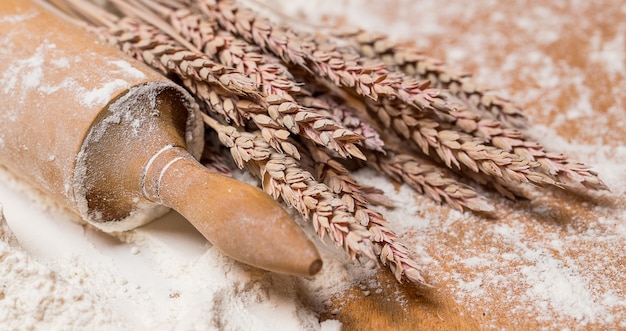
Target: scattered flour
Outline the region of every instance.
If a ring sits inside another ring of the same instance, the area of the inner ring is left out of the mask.
[[[122,89],[130,87],[129,83],[123,79],[114,79],[103,84],[103,86],[90,90],[79,91],[81,98],[81,102],[86,106],[101,105],[105,105],[110,101],[113,94]],[[121,60],[114,60],[107,63],[110,68],[103,68],[101,69],[112,74],[119,74],[138,79],[142,79],[146,77],[144,73],[137,69],[131,66],[129,62]]]
[[[0,81],[3,85],[3,90],[5,94],[7,94],[12,91],[26,91],[39,86],[43,77],[44,53],[56,47],[56,45],[49,43],[43,43],[37,47],[36,51],[30,58],[20,59],[13,61],[11,68],[3,72],[2,77]],[[11,51],[11,47],[5,47],[7,52]]]
[[[405,186],[397,190],[367,171],[359,177],[361,181],[382,188],[399,202],[397,210],[384,212],[397,233],[411,233],[412,250],[423,256],[430,274],[441,278],[458,302],[477,317],[483,312],[484,328],[499,328],[490,324],[490,314],[525,324],[535,318],[539,327],[547,330],[559,328],[565,324],[583,328],[626,328],[626,296],[623,285],[626,280],[623,253],[626,249],[626,199],[626,155],[625,106],[626,24],[604,25],[607,5],[602,1],[566,2],[558,1],[544,5],[526,1],[490,12],[495,7],[492,1],[478,1],[469,6],[460,1],[451,1],[444,6],[435,0],[379,2],[290,0],[270,5],[315,26],[322,22],[348,24],[388,34],[402,40],[408,40],[437,57],[444,58],[454,67],[471,69],[478,82],[500,89],[516,84],[513,99],[530,105],[529,115],[539,118],[527,134],[553,151],[559,151],[593,166],[613,192],[592,195],[592,202],[582,202],[589,212],[583,215],[576,215],[572,207],[551,206],[546,199],[556,199],[553,193],[532,192],[531,212],[516,208],[509,201],[498,205],[502,216],[495,224],[474,215],[443,209],[422,198],[415,199]],[[565,54],[557,49],[580,47],[588,59],[575,57],[578,53]],[[596,77],[606,75],[601,86],[591,83],[589,77]],[[515,28],[515,39],[508,37],[506,26]],[[578,134],[566,138],[559,136],[570,129]],[[457,242],[466,246],[465,250],[445,243]],[[584,44],[575,39],[587,37],[591,40]],[[491,306],[504,313],[493,311],[484,313]],[[563,6],[567,6],[569,14],[562,15]],[[555,108],[558,101],[567,108]],[[607,204],[601,203],[604,199],[615,201]],[[621,5],[621,12],[626,14],[626,6]]]
[[[68,282],[59,274],[24,251],[8,225],[0,208],[0,325],[3,330],[29,330],[33,329],[48,330],[63,328],[70,329],[127,329],[132,326],[121,317],[111,318],[110,309],[80,286],[73,285]]]

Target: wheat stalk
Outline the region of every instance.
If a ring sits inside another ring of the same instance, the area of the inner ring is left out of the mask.
[[[410,76],[423,80],[428,80],[436,87],[447,90],[454,95],[465,101],[473,107],[512,127],[523,128],[528,127],[528,119],[523,113],[520,107],[509,100],[479,86],[472,80],[470,75],[453,70],[446,65],[443,61],[429,57],[405,43],[391,41],[386,35],[359,30],[343,31],[338,35],[353,42],[359,49],[360,53],[369,58],[380,58],[389,66],[397,69]]]
[[[203,101],[211,105],[213,110],[232,120],[239,125],[243,124],[243,118],[250,118],[261,128],[264,138],[277,150],[299,158],[298,149],[286,140],[290,133],[280,124],[264,113],[290,114],[299,106],[292,102],[286,103],[283,98],[275,94],[264,97],[252,80],[233,69],[215,62],[201,52],[187,49],[177,45],[175,40],[148,24],[129,17],[125,17],[115,22],[110,20],[106,22],[108,29],[97,29],[98,34],[109,43],[115,45],[128,54],[150,65],[163,73],[178,75],[185,86]],[[315,130],[322,131],[317,138],[317,142],[338,151],[345,156],[352,155],[365,158],[354,144],[360,137],[314,114],[303,113],[296,116],[303,123],[309,123],[310,129],[304,131],[310,134]],[[240,100],[238,96],[247,98]],[[214,77],[217,73],[221,76]]]
[[[283,200],[311,222],[320,239],[328,238],[354,259],[367,258],[389,266],[397,279],[424,284],[418,263],[409,257],[407,248],[388,227],[384,215],[372,209],[374,204],[389,205],[390,201],[378,189],[358,184],[344,165],[347,157],[369,158],[367,162],[351,161],[374,169],[408,185],[438,202],[444,202],[459,210],[491,211],[494,207],[470,187],[454,179],[446,167],[480,184],[491,186],[506,197],[514,199],[523,195],[519,183],[530,183],[540,186],[573,187],[578,184],[591,189],[607,189],[597,174],[582,164],[548,152],[511,127],[527,125],[525,117],[513,103],[475,85],[469,76],[452,71],[441,62],[427,57],[408,46],[390,42],[385,36],[358,31],[342,35],[340,42],[351,41],[358,47],[343,47],[330,38],[298,32],[288,27],[276,24],[231,0],[110,0],[120,10],[113,14],[83,0],[53,0],[83,20],[107,42],[165,74],[177,79],[220,121],[203,113],[205,123],[217,133],[217,139],[227,148],[238,168],[245,167],[260,179],[264,190],[275,198]],[[223,162],[217,162],[216,170],[229,171]],[[310,161],[312,171],[306,171],[303,166]],[[456,98],[466,105],[455,105]]]
[[[321,68],[322,74],[341,72],[346,77],[356,77],[356,71],[381,74],[385,77],[380,80],[381,90],[391,91],[395,85],[387,81],[389,76],[394,76],[401,81],[402,88],[390,93],[399,99],[383,99],[376,101],[377,95],[368,95],[372,100],[366,100],[371,108],[377,108],[377,114],[385,124],[392,121],[393,116],[393,128],[406,138],[410,135],[409,126],[416,124],[415,115],[406,105],[416,105],[415,100],[420,100],[418,109],[432,109],[436,113],[444,108],[449,115],[456,110],[446,109],[444,104],[433,102],[436,92],[423,94],[424,86],[412,81],[402,80],[404,76],[394,75],[373,62],[369,71],[366,66],[359,66],[358,57],[350,53],[341,53],[337,47],[331,43],[320,45],[311,37],[308,44],[311,49],[307,52],[298,52],[300,48],[293,45],[291,38],[302,37],[289,30],[264,20],[248,10],[239,8],[236,3],[229,1],[214,2],[210,0],[202,0],[197,3],[206,14],[215,19],[226,29],[241,36],[248,41],[257,43],[262,47],[267,47],[293,64],[306,63],[305,68]],[[541,185],[547,184],[561,186],[558,182],[545,175],[531,169],[530,162],[526,165],[521,158],[515,158],[513,154],[500,151],[491,146],[484,145],[467,135],[459,134],[459,138],[472,145],[471,150],[461,151],[449,148],[451,146],[443,146],[436,140],[431,145],[448,167],[453,161],[459,166],[455,156],[463,157],[469,154],[469,158],[462,159],[475,171],[481,171],[492,176],[503,177],[507,181],[530,182]],[[348,82],[347,87],[357,86],[361,79],[374,84],[376,80],[369,80],[361,73],[353,83]],[[284,42],[280,43],[272,39],[277,36],[273,33],[283,34]],[[413,130],[416,141],[423,137],[418,130]],[[342,56],[344,61],[330,61],[334,55]],[[445,143],[455,146],[447,135]],[[377,89],[362,88],[360,94],[367,90],[373,91]],[[340,80],[331,78],[337,85],[341,85]],[[359,68],[353,72],[345,68]],[[324,54],[318,52],[325,49],[329,50]],[[347,65],[345,60],[349,58],[351,65]],[[421,144],[422,151],[429,153]],[[478,157],[477,149],[483,154]],[[256,22],[263,22],[256,27]],[[410,104],[405,101],[411,99]],[[320,46],[319,50],[314,47]]]

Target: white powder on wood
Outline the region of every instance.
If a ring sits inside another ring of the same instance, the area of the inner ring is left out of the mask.
[[[599,199],[615,200],[613,204],[582,202],[590,211],[589,215],[564,215],[558,206],[550,206],[549,198],[555,199],[555,194],[533,191],[531,212],[513,208],[512,203],[499,204],[498,209],[507,209],[506,216],[493,225],[482,218],[437,207],[420,197],[416,203],[410,190],[402,186],[397,196],[395,189],[369,173],[358,177],[365,183],[384,188],[387,194],[401,199],[396,210],[384,212],[398,233],[411,232],[412,247],[418,254],[423,247],[430,255],[429,274],[444,278],[457,302],[476,316],[485,313],[484,307],[494,306],[510,312],[508,319],[536,319],[546,329],[555,329],[567,325],[604,328],[626,328],[626,302],[623,285],[626,281],[623,253],[626,248],[625,216],[626,172],[626,150],[624,146],[624,131],[611,131],[606,128],[612,121],[618,129],[624,127],[625,46],[626,24],[611,26],[613,33],[604,32],[602,14],[593,8],[606,6],[602,1],[570,2],[570,11],[585,14],[561,15],[558,5],[547,6],[525,5],[523,12],[510,6],[511,12],[498,11],[490,12],[493,6],[489,1],[474,2],[470,7],[461,1],[450,1],[443,7],[439,1],[419,1],[397,0],[392,3],[371,1],[315,1],[294,0],[271,5],[314,26],[320,22],[345,23],[413,42],[421,49],[435,48],[454,67],[471,69],[478,82],[501,89],[513,84],[512,77],[529,82],[526,89],[515,88],[514,100],[532,104],[530,115],[540,110],[543,123],[535,123],[528,135],[553,151],[562,151],[574,159],[583,160],[597,170],[613,192],[599,194]],[[562,38],[587,36],[591,38],[588,60],[600,68],[581,68],[567,62],[572,60],[551,56],[544,51]],[[604,70],[610,82],[599,89],[588,82],[593,70]],[[557,130],[566,130],[581,124],[580,135],[568,141],[557,134]],[[493,28],[510,20],[516,28],[516,39],[508,38],[506,29]],[[548,223],[556,217],[571,217],[563,227]],[[466,244],[466,250],[444,245],[446,239]],[[567,97],[571,105],[565,109],[554,107],[555,102]],[[607,110],[598,105],[598,99],[610,98],[612,104]],[[460,20],[471,23],[470,29],[460,30],[454,24]],[[492,60],[490,53],[504,54],[502,62]],[[482,317],[486,328],[492,327],[488,313]],[[458,272],[448,274],[443,271],[443,264]],[[626,13],[626,5],[609,9]],[[532,221],[535,213],[543,220]],[[459,228],[475,230],[459,232]]]

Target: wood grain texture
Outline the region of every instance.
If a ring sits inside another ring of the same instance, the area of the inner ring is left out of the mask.
[[[337,319],[341,321],[343,330],[480,330],[480,319],[469,315],[464,308],[452,300],[449,296],[434,289],[417,288],[412,285],[399,285],[392,276],[387,273],[381,273],[375,277],[380,284],[380,291],[363,290],[358,287],[352,288],[340,297],[333,301],[333,307],[340,307],[323,315],[321,319]]]

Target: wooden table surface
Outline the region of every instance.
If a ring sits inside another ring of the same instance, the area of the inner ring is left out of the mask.
[[[359,285],[337,296],[322,319],[336,319],[342,322],[345,330],[461,330],[504,329],[510,330],[563,329],[617,330],[626,328],[626,263],[623,225],[626,221],[625,170],[614,167],[625,162],[623,149],[626,144],[626,4],[619,1],[461,1],[345,1],[320,1],[320,10],[330,22],[344,21],[413,41],[428,54],[445,60],[454,67],[474,73],[476,80],[489,87],[497,89],[523,106],[536,128],[530,132],[549,147],[565,148],[568,155],[592,165],[611,188],[611,193],[590,193],[574,194],[550,190],[528,189],[532,201],[509,201],[490,193],[497,210],[493,218],[467,213],[456,213],[416,195],[415,202],[421,209],[416,218],[428,218],[428,223],[404,229],[403,238],[412,247],[421,247],[433,260],[425,274],[435,285],[434,290],[399,284],[385,271],[379,272],[375,280],[382,291],[373,291]]]

